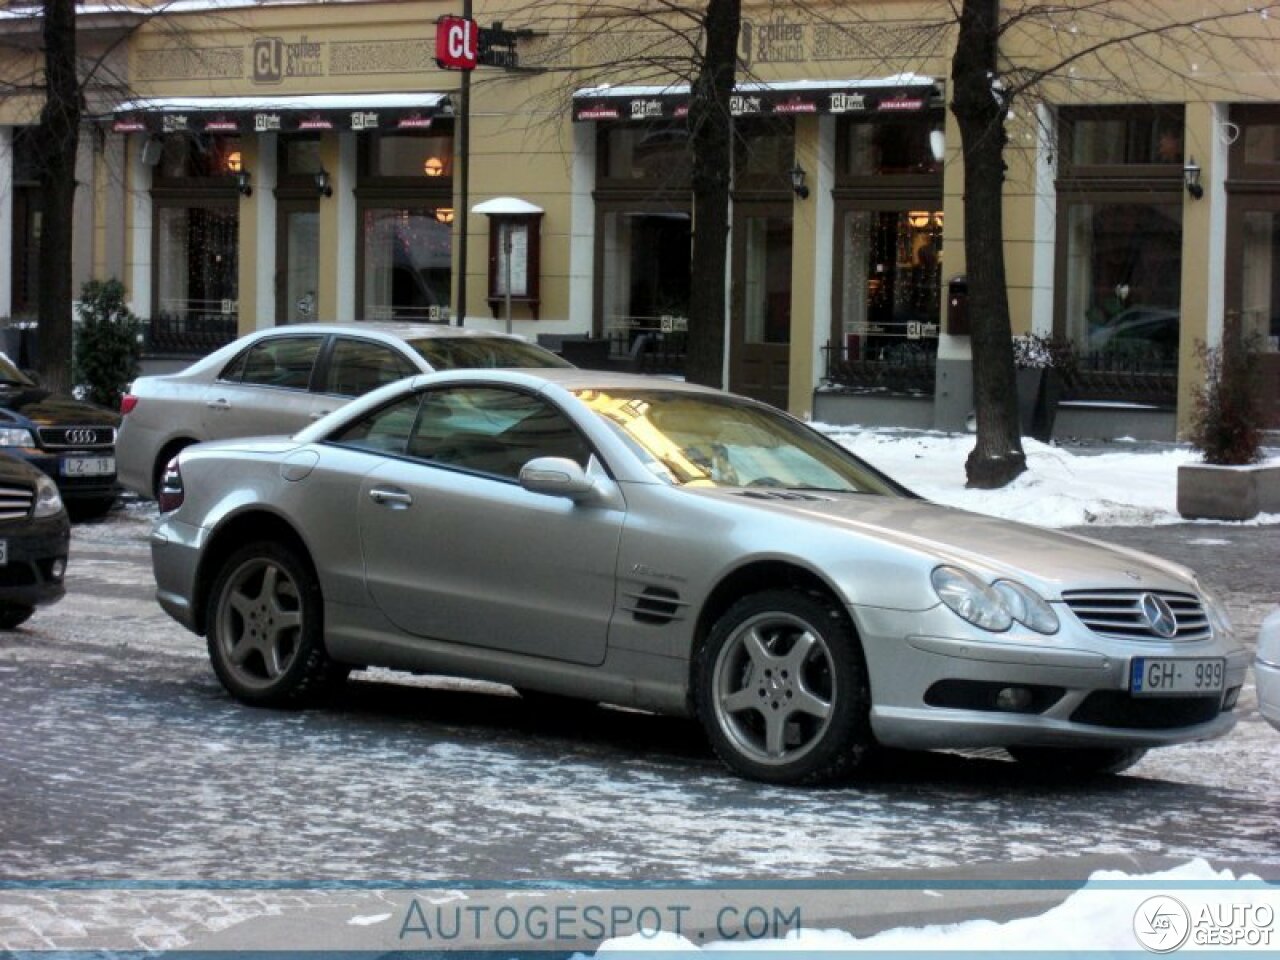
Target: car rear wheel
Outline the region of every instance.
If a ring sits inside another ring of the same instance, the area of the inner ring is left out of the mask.
[[[870,696],[861,646],[845,613],[829,598],[793,590],[770,590],[740,599],[717,621],[695,659],[694,694],[698,716],[717,755],[730,768],[744,777],[773,783],[812,784],[832,781],[853,772],[874,744],[869,725]]]
[[[1010,747],[1006,750],[1014,759],[1040,775],[1058,778],[1064,777],[1095,776],[1118,774],[1137,764],[1147,752],[1143,748],[1064,748],[1042,747]]]
[[[275,542],[258,542],[238,550],[224,562],[212,590],[207,619],[208,650],[214,670],[227,690],[246,703],[268,706],[294,706],[310,702],[346,675],[347,669],[331,661],[324,648],[322,630],[322,598],[317,580],[309,564],[291,548]]]
[[[2,604],[0,608],[0,630],[12,630],[24,623],[35,613],[35,606],[12,604]]]

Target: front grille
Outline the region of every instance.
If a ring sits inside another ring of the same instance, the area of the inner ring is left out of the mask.
[[[23,519],[30,514],[34,500],[34,493],[32,489],[26,487],[13,485],[1,485],[0,490],[0,521],[7,520]]]
[[[1088,696],[1072,713],[1071,720],[1078,723],[1113,728],[1144,729],[1173,729],[1205,723],[1214,719],[1222,711],[1223,701],[1220,696],[1206,697],[1170,697],[1136,698],[1123,691],[1096,691]]]
[[[1120,590],[1064,591],[1063,598],[1067,605],[1082,623],[1094,632],[1104,636],[1124,639],[1190,641],[1210,639],[1211,632],[1201,600],[1193,594],[1158,591]],[[1149,593],[1165,602],[1174,615],[1176,622],[1176,631],[1171,638],[1160,637],[1155,631],[1143,611],[1143,597]]]
[[[47,449],[106,449],[114,446],[116,430],[112,426],[61,426],[57,427],[39,428],[38,435],[40,445]]]

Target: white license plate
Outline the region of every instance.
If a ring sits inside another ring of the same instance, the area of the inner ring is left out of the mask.
[[[115,473],[116,467],[114,457],[87,457],[73,458],[69,457],[63,459],[61,463],[62,475],[69,477],[103,476]]]
[[[1134,696],[1183,695],[1222,693],[1225,685],[1225,658],[1186,659],[1176,658],[1149,658],[1141,657],[1131,660],[1130,681],[1130,691]]]

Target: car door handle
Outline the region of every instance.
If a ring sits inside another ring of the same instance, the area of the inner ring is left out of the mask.
[[[231,404],[226,398],[218,398],[206,401],[206,407],[210,409],[219,410],[228,410],[231,408]]]
[[[412,505],[413,499],[409,493],[398,488],[376,487],[369,491],[370,498],[377,504],[390,506],[394,509],[403,509]]]

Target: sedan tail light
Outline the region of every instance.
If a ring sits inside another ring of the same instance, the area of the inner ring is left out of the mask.
[[[134,395],[126,393],[121,397],[120,408],[121,415],[127,415],[133,411],[137,405],[139,398]]]
[[[173,457],[166,466],[161,480],[158,498],[159,512],[164,513],[171,512],[181,506],[184,500],[184,487],[178,457]]]

